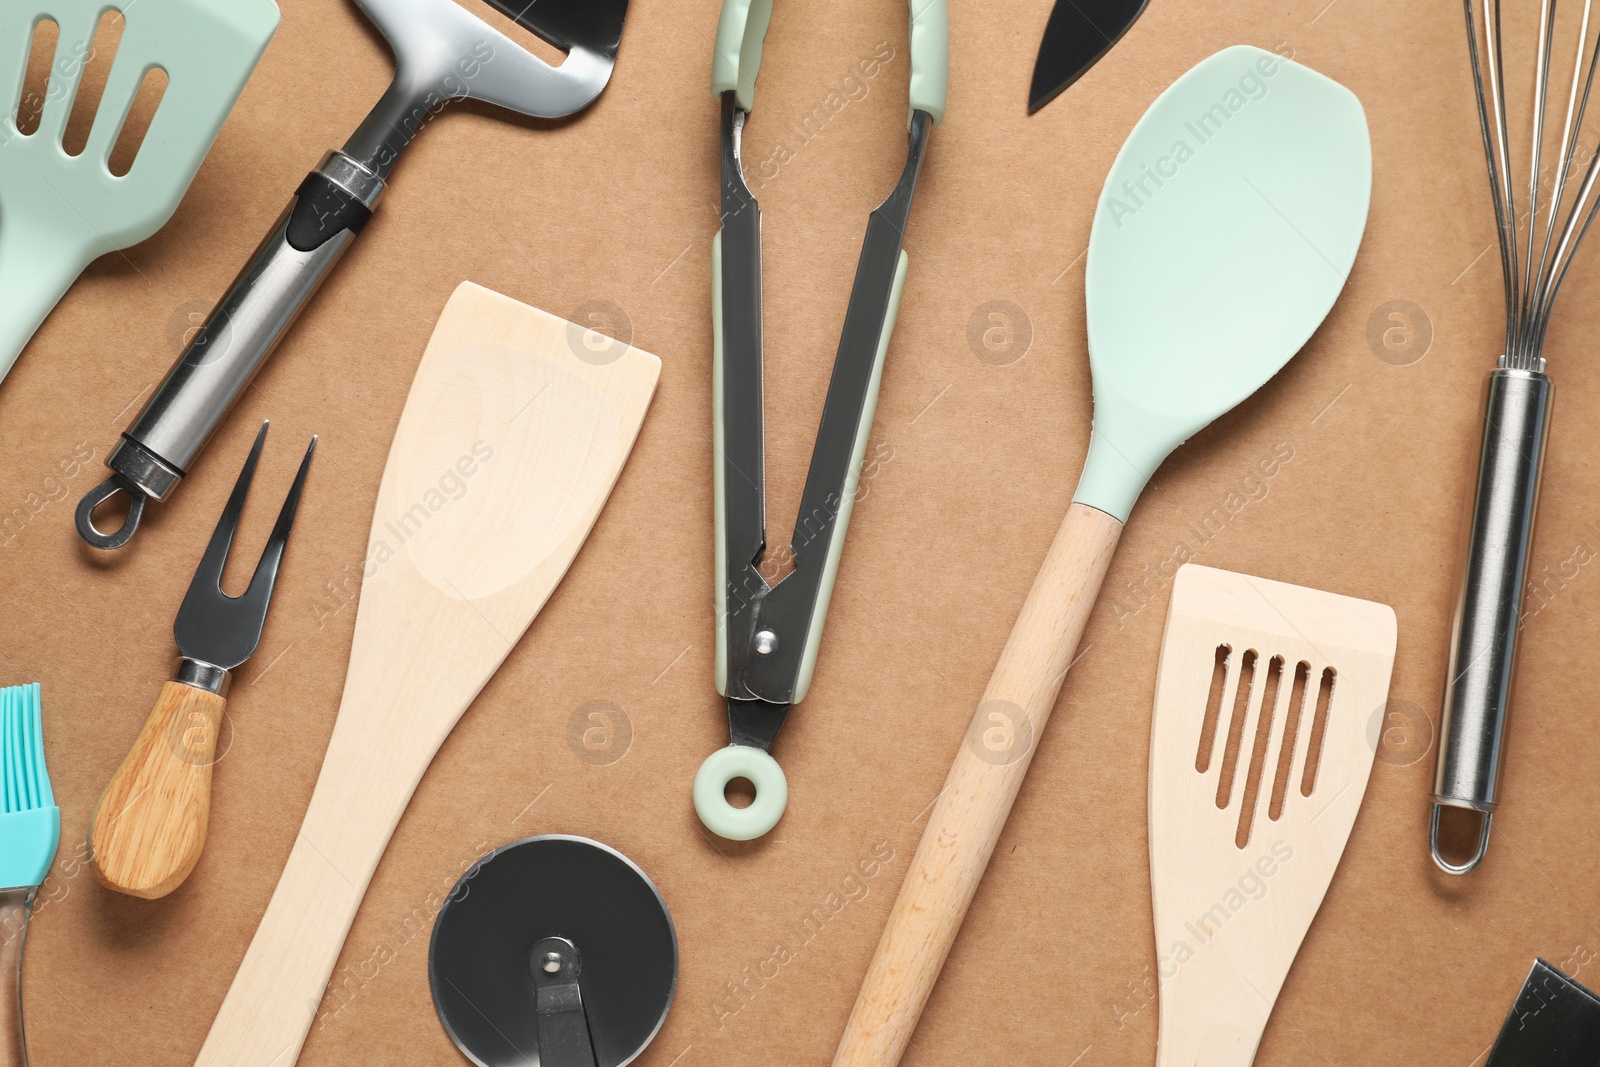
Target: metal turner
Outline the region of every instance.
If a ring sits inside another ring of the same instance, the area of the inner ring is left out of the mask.
[[[574,114],[594,101],[610,80],[628,0],[487,0],[494,8],[569,55],[554,68],[450,0],[355,0],[391,44],[397,71],[390,87],[340,151],[331,152],[297,189],[291,203],[107,459],[113,475],[88,493],[77,506],[76,527],[86,543],[105,550],[122,546],[134,535],[147,499],[166,500],[199,456],[210,437],[368,221],[401,154],[427,121],[450,100],[473,98],[533,117],[556,118]],[[94,524],[94,512],[120,492],[130,498],[124,523],[114,531],[102,531]]]

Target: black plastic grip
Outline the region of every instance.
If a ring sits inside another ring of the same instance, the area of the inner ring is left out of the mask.
[[[372,211],[353,194],[320,173],[311,172],[295,191],[297,200],[287,227],[286,238],[291,246],[301,252],[313,251],[341,232],[348,230],[353,234],[358,234],[372,216]]]

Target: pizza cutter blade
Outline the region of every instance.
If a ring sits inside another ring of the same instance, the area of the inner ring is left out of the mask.
[[[496,849],[462,876],[439,913],[430,945],[429,974],[435,1007],[444,1028],[468,1059],[482,1067],[622,1067],[638,1057],[663,1025],[675,991],[678,957],[675,930],[664,900],[646,874],[623,854],[599,842],[572,836],[550,835],[527,838]]]

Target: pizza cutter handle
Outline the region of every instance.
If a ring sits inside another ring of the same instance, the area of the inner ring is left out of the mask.
[[[899,1063],[993,851],[1071,663],[1123,528],[1118,519],[1076,502],[1069,509],[1016,622],[921,838],[835,1055],[833,1067],[892,1067]]]
[[[220,693],[178,680],[166,681],[135,743],[103,791],[91,819],[88,839],[90,862],[98,881],[111,890],[144,899],[158,899],[173,891],[190,875],[203,850],[208,829],[212,776],[218,736],[226,702]]]

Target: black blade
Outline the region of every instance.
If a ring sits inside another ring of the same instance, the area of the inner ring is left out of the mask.
[[[492,6],[549,43],[565,51],[581,46],[615,60],[629,0],[487,0]]]
[[[1590,1067],[1600,1061],[1600,998],[1541,959],[1535,962],[1484,1067]]]
[[[1144,12],[1149,0],[1057,0],[1048,22],[1039,50],[1030,88],[1029,112],[1036,112],[1075,82],[1115,45]]]

